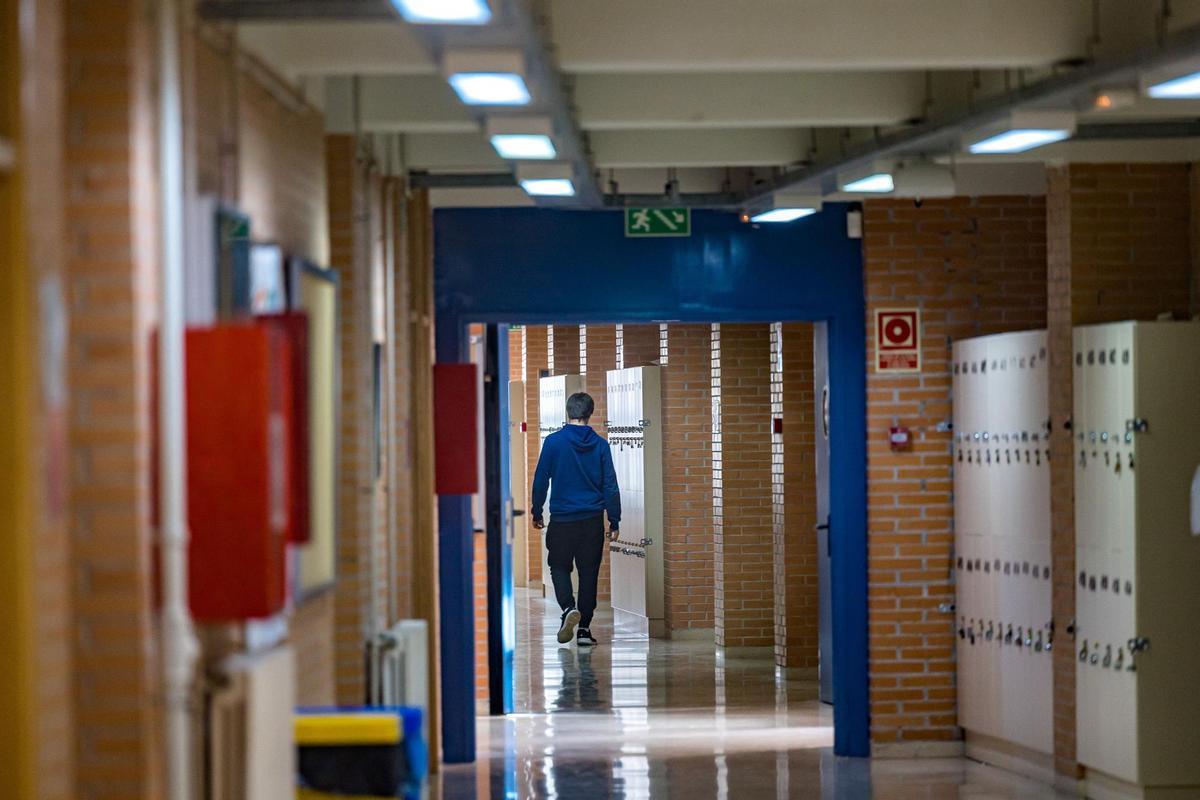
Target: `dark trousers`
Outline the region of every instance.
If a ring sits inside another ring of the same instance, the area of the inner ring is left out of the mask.
[[[605,544],[603,514],[585,520],[550,522],[547,532],[548,561],[557,601],[564,611],[575,606],[581,613],[580,627],[589,628],[597,602],[597,582]],[[571,576],[573,566],[579,570],[579,598],[574,598]]]

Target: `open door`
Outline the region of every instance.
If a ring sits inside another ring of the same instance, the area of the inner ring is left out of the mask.
[[[830,412],[828,342],[828,324],[817,321],[814,325],[814,385],[816,432],[816,453],[815,460],[817,487],[818,597],[819,628],[818,632],[819,652],[819,699],[826,703],[834,703],[833,658],[833,639],[831,561],[830,469],[829,428]]]

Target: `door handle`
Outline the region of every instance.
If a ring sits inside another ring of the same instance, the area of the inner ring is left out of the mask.
[[[517,517],[524,516],[526,512],[522,509],[518,509],[514,508],[511,515],[515,518]]]

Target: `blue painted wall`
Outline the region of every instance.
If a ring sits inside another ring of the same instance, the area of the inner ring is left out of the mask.
[[[834,708],[836,754],[868,756],[865,392],[866,347],[861,242],[846,237],[847,206],[833,204],[816,215],[787,225],[746,225],[731,213],[694,211],[690,238],[626,239],[621,212],[569,211],[538,209],[460,209],[435,212],[435,293],[438,361],[466,361],[467,323],[502,322],[535,324],[658,321],[727,322],[818,320],[829,321],[831,421],[831,535],[836,541],[833,563],[834,667],[838,701]],[[469,497],[440,500],[443,740],[447,762],[474,760],[473,657]]]

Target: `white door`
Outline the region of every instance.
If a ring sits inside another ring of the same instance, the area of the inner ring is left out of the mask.
[[[529,504],[529,495],[526,488],[527,479],[526,468],[526,436],[522,428],[526,420],[525,381],[509,381],[510,487],[515,509],[524,512]],[[527,544],[529,527],[524,519],[514,520],[513,529],[513,586],[524,587],[528,585],[528,557]]]

